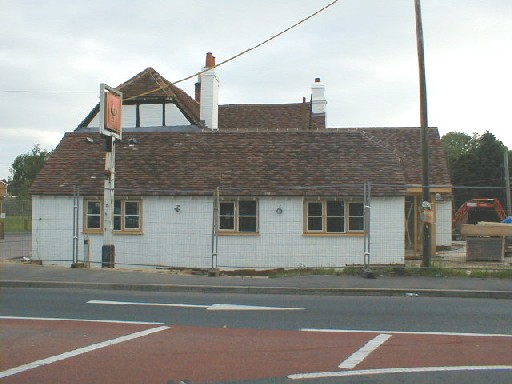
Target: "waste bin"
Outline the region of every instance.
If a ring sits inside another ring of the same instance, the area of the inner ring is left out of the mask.
[[[114,268],[115,264],[115,246],[113,245],[103,245],[102,248],[102,268]]]

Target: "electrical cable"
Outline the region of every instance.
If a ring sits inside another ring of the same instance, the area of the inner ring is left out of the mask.
[[[238,58],[270,42],[280,36],[286,33],[326,10],[330,7],[336,4],[340,0],[333,0],[333,1],[306,17],[297,22],[291,26],[287,28],[259,43],[252,47],[246,49],[217,64],[211,68],[207,68],[203,70],[171,83],[173,85],[183,82],[201,74],[225,64]],[[166,84],[163,88],[159,83],[159,88],[144,92],[126,99],[128,100],[144,96],[156,92],[160,90],[164,90],[170,86]]]

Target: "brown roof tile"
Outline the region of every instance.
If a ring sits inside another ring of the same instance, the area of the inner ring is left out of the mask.
[[[228,104],[219,106],[219,129],[302,129],[306,130],[311,129],[325,129],[325,115],[313,115],[310,121],[310,103],[296,103],[294,104]]]
[[[200,125],[199,110],[199,104],[185,92],[167,80],[152,68],[148,67],[143,71],[133,77],[117,87],[123,94],[123,104],[139,102],[152,102],[150,101],[160,102],[164,99],[168,100],[172,100],[190,122],[190,123],[198,126]],[[78,128],[84,127],[88,125],[99,111],[99,104],[97,104],[88,115],[78,126]]]
[[[219,106],[219,129],[293,129],[325,129],[325,115],[313,115],[310,120],[310,103],[293,103],[291,104],[228,104]],[[163,99],[172,99],[192,125],[201,126],[199,103],[178,87],[174,85],[149,66],[144,70],[117,87],[123,94],[123,103],[148,102],[159,102]],[[92,110],[77,127],[86,127],[99,111],[99,103]]]
[[[353,129],[359,132],[370,141],[393,153],[400,158],[403,165],[404,175],[407,184],[411,184],[422,185],[422,161],[421,138],[421,129],[416,127],[412,128],[359,128]],[[447,165],[446,157],[441,142],[439,133],[437,128],[429,128],[429,159],[431,172],[430,173],[430,184],[435,185],[451,185],[451,182]]]
[[[363,183],[371,182],[381,187],[372,187],[373,194],[402,193],[405,182],[402,168],[397,158],[387,150],[370,142],[358,132],[349,130],[325,131],[269,132],[254,132],[144,133],[140,132],[127,134],[117,146],[116,188],[123,189],[125,194],[156,195],[211,195],[218,186],[222,194],[246,196],[278,195],[285,196],[336,196],[343,195],[362,196]],[[103,195],[104,142],[98,134],[67,133],[32,186],[31,193],[50,195],[70,195],[74,185],[80,185],[81,194]],[[131,148],[128,143],[131,137],[139,143]],[[86,140],[88,136],[94,139],[94,144]]]

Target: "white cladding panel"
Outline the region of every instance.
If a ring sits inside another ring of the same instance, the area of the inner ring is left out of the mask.
[[[287,268],[310,267],[338,267],[363,263],[364,238],[360,236],[304,236],[303,198],[260,198],[259,203],[259,235],[227,235],[218,237],[218,266],[222,268]],[[128,267],[155,266],[197,268],[210,268],[212,264],[212,230],[213,202],[211,198],[177,197],[143,197],[143,234],[133,235],[114,235],[116,250],[116,265]],[[72,261],[72,235],[73,197],[51,197],[33,196],[33,257],[48,263],[58,263],[70,265]],[[371,262],[377,264],[402,264],[404,260],[404,198],[374,198],[371,207]],[[101,266],[102,235],[86,235],[82,234],[83,218],[83,200],[79,208],[79,260],[84,260],[84,240],[88,240],[90,260],[93,268]],[[277,208],[283,209],[281,215],[276,212]]]
[[[436,201],[435,207],[436,209],[435,215],[436,233],[436,240],[437,246],[451,246],[452,242],[452,200],[445,200],[443,201]]]
[[[387,197],[385,198],[375,198],[371,200],[370,229],[370,264],[387,264],[404,263],[405,235],[405,203],[403,197]]]
[[[33,260],[42,260],[46,263],[53,264],[63,264],[68,266],[72,263],[73,255],[73,197],[32,196],[32,256]],[[79,220],[80,227],[83,220]]]
[[[170,126],[189,125],[190,123],[183,114],[176,106],[175,104],[166,104],[165,107],[165,124],[166,126]]]
[[[142,104],[139,106],[140,120],[140,127],[154,127],[163,125],[163,104]]]
[[[140,127],[156,127],[163,126],[163,104],[142,104],[139,106],[140,122]],[[165,126],[170,126],[189,125],[190,123],[185,117],[181,111],[177,108],[175,104],[165,104]],[[123,105],[122,124],[123,128],[131,128],[136,127],[136,105]],[[87,126],[94,128],[99,127],[98,113]]]

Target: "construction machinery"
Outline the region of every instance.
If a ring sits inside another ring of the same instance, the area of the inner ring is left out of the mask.
[[[460,230],[462,224],[476,224],[481,221],[490,222],[500,222],[507,217],[506,213],[501,203],[498,199],[490,198],[476,198],[465,202],[461,206],[454,215],[452,226],[454,239],[460,239]]]

